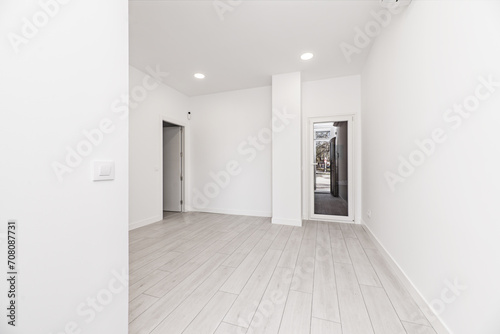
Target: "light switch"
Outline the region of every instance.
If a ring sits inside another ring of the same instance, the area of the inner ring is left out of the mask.
[[[104,164],[100,166],[99,175],[100,176],[110,176],[111,174],[111,165],[109,164]]]
[[[114,161],[93,161],[93,181],[97,181],[114,180],[115,172],[115,165]]]

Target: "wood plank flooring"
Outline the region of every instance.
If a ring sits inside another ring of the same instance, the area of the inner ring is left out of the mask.
[[[398,334],[435,333],[425,316],[376,248],[374,242],[361,226],[313,221],[304,221],[304,227],[295,227],[272,225],[269,218],[222,215],[205,213],[174,213],[166,216],[163,221],[130,231],[130,277],[129,334],[358,334]]]

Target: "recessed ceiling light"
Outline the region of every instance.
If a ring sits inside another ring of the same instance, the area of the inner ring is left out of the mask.
[[[309,60],[313,58],[315,56],[311,53],[305,53],[301,55],[301,59],[304,60]]]
[[[198,79],[204,79],[205,77],[205,75],[201,73],[196,73],[195,75],[194,73],[194,77]]]

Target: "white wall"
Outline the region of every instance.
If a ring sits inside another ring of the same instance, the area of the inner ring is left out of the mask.
[[[361,135],[360,116],[361,104],[360,100],[361,96],[361,85],[360,76],[349,76],[315,81],[304,82],[302,86],[302,148],[303,152],[307,152],[307,146],[309,142],[308,134],[309,118],[314,117],[322,117],[344,115],[354,115],[353,133],[354,149],[354,163],[355,221],[360,223],[361,213]],[[311,159],[304,154],[302,158],[303,200],[302,199],[303,213],[303,219],[308,219],[309,215],[309,205],[310,181],[309,172]]]
[[[192,210],[244,215],[271,216],[271,145],[266,134],[271,125],[271,87],[256,88],[195,97],[190,98],[192,136],[192,185],[193,191],[191,205]]]
[[[496,82],[500,81],[500,46],[498,42],[500,3],[495,1],[414,1],[404,14],[394,20],[376,40],[362,75],[363,159],[363,206],[364,220],[427,301],[439,307],[439,315],[452,332],[458,334],[496,334],[500,332],[500,303],[500,266],[500,231],[497,211],[500,186],[498,149],[500,116],[500,86],[495,86],[493,95],[480,102],[479,108],[465,119],[447,110],[469,99],[481,85],[477,77],[493,75]],[[392,192],[385,178],[386,172],[398,173],[399,158],[417,157],[415,140],[429,139],[434,129],[441,129],[445,138],[412,174],[395,184]],[[468,287],[453,293],[446,284],[455,280]],[[484,87],[477,92],[482,96],[490,92]],[[373,214],[371,220],[365,215],[369,209]]]
[[[301,200],[302,196],[301,167],[301,105],[301,77],[300,72],[272,75],[272,112],[273,116],[272,147],[272,187],[273,193],[272,204],[273,208],[272,223],[296,226],[302,226],[302,215]]]
[[[124,276],[122,282],[116,280],[112,271],[128,273],[128,120],[118,118],[109,105],[128,92],[128,2],[123,0],[71,2],[52,8],[53,18],[43,13],[38,1],[24,1],[4,0],[0,6],[0,74],[0,157],[0,246],[3,265],[0,284],[2,311],[0,333],[56,333],[82,330],[86,333],[127,333],[128,285]],[[19,247],[18,322],[16,328],[6,325],[5,232],[8,219],[17,219],[19,224],[17,238]],[[23,17],[31,21],[33,16],[49,20],[34,32],[19,45],[19,53],[15,53],[7,37],[9,33],[22,34]],[[113,160],[116,165],[115,181],[91,182],[91,160]],[[106,303],[100,312],[95,312],[95,318],[87,322],[91,314],[87,299],[97,297]],[[67,148],[78,150],[82,152],[71,168],[66,167]],[[82,132],[96,129],[103,123],[106,135],[93,130],[93,145]],[[65,171],[59,180],[52,166],[56,161]]]
[[[129,131],[130,145],[130,228],[137,228],[161,220],[163,215],[162,188],[162,162],[161,158],[162,142],[162,119],[185,127],[185,158],[188,169],[190,165],[190,123],[187,118],[188,100],[186,96],[163,84],[155,85],[151,75],[130,67],[130,84],[131,96],[130,127]],[[186,173],[186,205],[189,206],[190,195],[189,191],[191,182],[189,169]],[[133,94],[135,89],[140,92],[146,78],[146,86],[152,86],[151,90],[146,88],[147,95]],[[169,69],[157,69],[165,76]],[[156,71],[157,67],[153,64],[149,67]]]
[[[154,143],[156,135],[150,128],[156,121],[154,108],[157,104],[178,101],[177,106],[162,106],[158,108],[172,111],[177,110],[186,110],[185,101],[189,100],[189,109],[192,113],[192,119],[188,122],[189,132],[189,153],[191,168],[186,176],[189,183],[188,191],[194,191],[187,197],[189,210],[261,216],[271,216],[272,193],[271,188],[271,144],[265,135],[271,127],[271,87],[262,87],[253,89],[241,90],[188,98],[172,90],[154,90],[136,111],[131,111],[131,157],[135,146],[137,153],[148,157],[143,170],[155,165],[156,150],[143,152],[141,142]],[[359,129],[360,93],[360,76],[352,76],[302,83],[303,102],[302,132],[307,134],[308,117],[354,114],[356,158],[359,163],[361,142]],[[147,200],[147,196],[131,191],[131,221],[152,222],[158,220],[156,205]],[[148,189],[153,189],[156,183],[156,179],[141,180],[134,171],[134,163],[138,163],[138,159],[131,159],[131,189],[143,189],[142,194],[150,193]],[[360,163],[355,165],[356,217],[360,217],[361,208],[360,201]],[[221,173],[230,161],[237,161],[241,171],[236,167],[236,175],[229,175],[230,182],[225,187],[225,173]],[[308,209],[307,188],[303,184],[302,193],[304,210]],[[137,72],[135,83],[140,83],[144,74],[132,68],[131,81]],[[134,208],[138,209],[143,208],[144,213],[139,219],[134,213]],[[224,188],[217,184],[211,173],[220,175],[219,182]],[[302,149],[306,149],[307,139],[304,135],[302,141]],[[180,120],[185,114],[171,114]],[[308,167],[305,157],[303,155],[303,166]],[[302,177],[308,177],[305,170]],[[134,127],[140,130],[135,134]],[[307,218],[306,210],[302,217]],[[252,137],[257,142],[252,144]],[[155,104],[149,99],[155,99]]]
[[[192,168],[186,173],[187,185],[187,209],[234,214],[265,216],[271,216],[271,144],[266,137],[266,132],[271,126],[271,87],[264,87],[188,98],[163,84],[160,88],[148,92],[147,98],[138,104],[137,108],[131,110],[130,139],[131,204],[130,209],[131,227],[138,227],[161,219],[156,188],[159,178],[154,170],[158,163],[157,140],[159,135],[156,129],[160,109],[176,123],[185,123],[188,128],[187,143],[188,163]],[[310,116],[320,116],[346,114],[345,109],[356,114],[359,110],[359,76],[303,83],[305,101],[302,105]],[[237,161],[241,167],[241,174],[231,176],[231,181],[226,188],[220,190],[215,198],[210,198],[212,189],[209,185],[206,193],[205,188],[214,181],[209,172],[217,173],[225,169],[228,162]],[[131,89],[135,86],[141,86],[145,73],[131,68]],[[189,109],[192,113],[192,121],[187,121],[185,112]],[[256,141],[256,149],[251,142],[252,136]],[[190,107],[186,106],[188,100]]]

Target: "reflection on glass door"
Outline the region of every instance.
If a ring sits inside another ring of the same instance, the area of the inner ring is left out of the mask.
[[[314,143],[313,147],[314,199],[314,214],[343,217],[347,218],[350,214],[349,205],[349,155],[348,157],[349,126],[348,121],[341,121],[337,122],[323,122],[313,123],[313,139]]]

